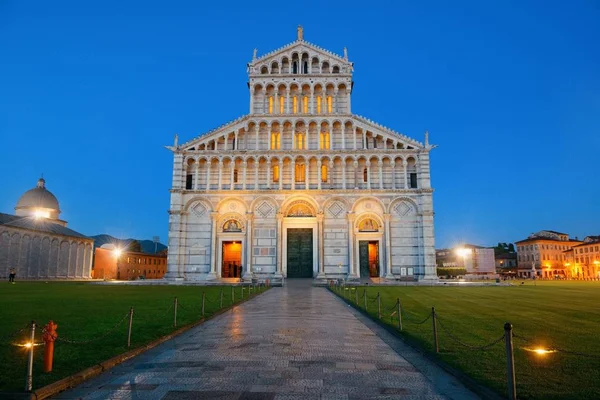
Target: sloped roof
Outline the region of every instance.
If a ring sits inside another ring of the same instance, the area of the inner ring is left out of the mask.
[[[355,114],[351,114],[350,118],[358,122],[368,125],[373,129],[377,129],[392,136],[395,136],[404,141],[416,147],[425,147],[423,143],[418,141],[415,139],[393,130],[363,116]],[[192,145],[201,139],[205,139],[212,134],[228,129],[241,122],[253,118],[263,118],[265,115],[259,115],[247,114],[242,116],[221,125],[197,136],[180,145],[180,147],[184,148]],[[283,114],[280,118],[287,118],[293,115]],[[311,118],[318,116],[311,115]],[[269,115],[270,118],[273,115]]]
[[[43,232],[60,235],[87,239],[92,240],[92,239],[80,233],[59,224],[54,223],[46,219],[37,219],[33,217],[21,217],[8,214],[0,213],[0,225],[5,226],[30,230],[39,232]]]

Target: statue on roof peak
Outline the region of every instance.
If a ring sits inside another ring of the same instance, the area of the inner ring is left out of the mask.
[[[297,40],[299,41],[303,41],[303,29],[302,25],[298,25],[297,32]]]

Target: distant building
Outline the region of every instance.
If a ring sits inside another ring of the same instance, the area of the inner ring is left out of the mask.
[[[549,230],[543,230],[531,235],[526,239],[515,242],[517,246],[518,260],[518,276],[525,278],[539,277],[548,278],[566,278],[570,276],[565,266],[567,253],[565,252],[582,243],[582,241],[570,239],[568,234]]]
[[[155,254],[129,251],[118,251],[113,245],[107,244],[99,248],[96,248],[94,256],[94,266],[92,275],[94,279],[117,280],[156,279],[162,279],[167,269],[167,251],[165,250]]]
[[[19,200],[15,208],[16,215],[0,213],[0,278],[6,278],[11,268],[16,270],[17,279],[89,279],[91,271],[93,243],[93,239],[67,228],[67,222],[59,219],[60,210],[58,200],[45,186],[45,181],[42,177],[38,182],[36,187],[24,193]]]
[[[453,269],[464,272],[464,278],[471,279],[490,278],[496,276],[494,256],[494,249],[468,244],[465,245],[457,246],[451,249],[442,249],[436,250],[436,258],[438,270],[449,269]]]
[[[517,261],[517,253],[502,253],[504,254],[499,254],[495,256],[495,265],[497,269],[500,268],[516,268],[518,264]]]
[[[575,246],[571,249],[568,259],[565,256],[565,269],[570,278],[579,279],[600,279],[600,236],[587,236],[582,243]]]

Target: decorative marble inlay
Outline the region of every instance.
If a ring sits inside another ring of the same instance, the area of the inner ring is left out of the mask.
[[[366,202],[364,206],[366,210],[367,209],[371,209],[372,207],[372,203],[370,202]]]
[[[208,211],[206,207],[200,202],[199,202],[192,206],[191,211],[192,213],[198,217],[202,217]]]
[[[267,201],[263,201],[256,209],[259,214],[264,218],[266,218],[272,215],[274,211],[274,209],[272,205],[268,202]]]
[[[230,202],[232,203],[229,203],[228,207],[230,211],[235,211],[237,208],[237,204],[234,202]]]
[[[405,201],[400,202],[394,206],[394,210],[397,215],[401,217],[409,215],[413,210],[412,206],[410,205]]]
[[[345,210],[345,209],[342,203],[338,201],[334,201],[329,207],[328,210],[331,215],[336,218],[340,217],[340,216]]]

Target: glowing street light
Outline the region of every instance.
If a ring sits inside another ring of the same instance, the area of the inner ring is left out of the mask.
[[[456,251],[456,252],[459,256],[466,257],[472,254],[472,249],[468,248],[458,248]]]

